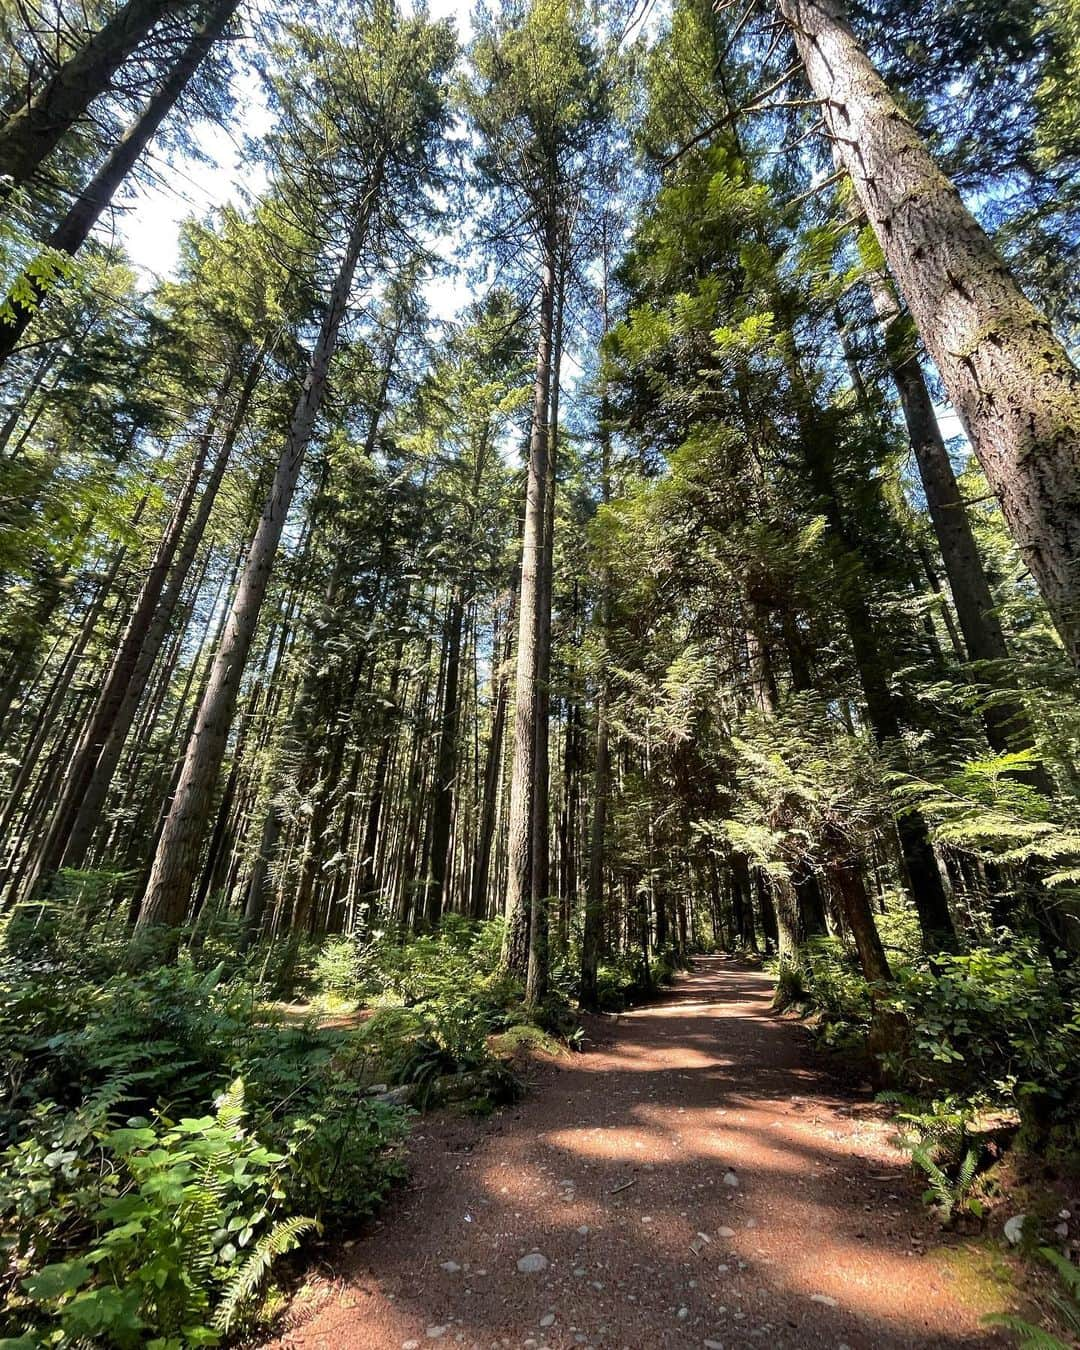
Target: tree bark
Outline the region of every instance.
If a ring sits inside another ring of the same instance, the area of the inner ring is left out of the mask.
[[[542,1002],[547,993],[549,966],[549,903],[551,887],[550,828],[550,689],[556,477],[559,405],[559,386],[562,350],[563,289],[561,275],[557,283],[556,310],[553,319],[553,338],[549,388],[547,476],[544,512],[543,554],[538,585],[535,736],[535,782],[532,819],[530,925],[526,1002],[535,1006]]]
[[[531,915],[533,811],[537,788],[536,719],[538,684],[538,635],[544,547],[549,436],[548,421],[554,315],[556,250],[553,223],[549,223],[546,233],[541,275],[541,297],[523,540],[512,767],[508,830],[509,863],[502,963],[507,971],[523,978],[527,973]]]
[[[184,531],[212,443],[237,369],[235,359],[227,370],[205,428],[198,439],[186,479],[165,534],[158,545],[115,656],[105,678],[88,725],[65,774],[59,798],[31,876],[31,886],[46,884],[62,865],[77,867],[84,861],[92,829],[97,820],[97,810],[84,813],[77,846],[66,861],[75,825],[103,751],[117,727],[119,714],[131,700],[127,700],[146,640],[154,623],[166,581]],[[130,709],[127,731],[137,705],[137,697]],[[142,677],[143,688],[150,669],[148,665]],[[99,792],[103,803],[105,791]]]
[[[1043,596],[1071,661],[1080,666],[1080,374],[1053,333],[1048,321],[1020,290],[983,229],[974,219],[854,37],[839,0],[778,0],[779,11],[790,26],[813,93],[821,102],[824,124],[872,227],[925,344],[938,369],[1021,552]]]
[[[509,687],[508,668],[512,652],[513,629],[517,598],[516,583],[508,607],[502,657],[493,673],[493,705],[491,731],[485,758],[483,794],[472,879],[470,914],[475,919],[483,918],[487,912],[488,881],[498,802]]]
[[[958,620],[969,660],[982,663],[1000,662],[1008,658],[1008,648],[968,514],[945,445],[914,344],[914,333],[900,312],[889,282],[880,272],[871,272],[867,277],[876,313],[883,328],[886,358],[897,390]],[[989,744],[1000,753],[1032,747],[1034,740],[1025,710],[1016,703],[992,700],[983,717]],[[1033,785],[1044,791],[1052,788],[1044,770]],[[999,676],[988,670],[988,683],[999,683]]]
[[[262,370],[262,358],[260,354],[253,361],[221,444],[216,454],[194,515],[186,530],[124,692],[112,726],[102,747],[75,819],[63,859],[63,866],[77,868],[83,865],[95,830],[98,826],[120,757],[135,720],[145,690],[167,634],[196,555],[204,540],[208,523],[238,435],[246,419],[255,387]]]
[[[426,923],[433,928],[438,922],[447,901],[448,861],[457,769],[459,685],[462,631],[464,618],[464,601],[459,587],[450,598],[446,618],[446,652],[441,713],[439,721],[439,743],[434,768],[430,850],[426,889]]]

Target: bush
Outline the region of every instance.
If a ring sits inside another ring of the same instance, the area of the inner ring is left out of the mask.
[[[906,1044],[894,1062],[895,1071],[924,1094],[985,1095],[992,1104],[1016,1106],[1026,1124],[1040,1132],[1052,1122],[1069,1120],[1080,1097],[1080,1015],[1076,983],[1058,973],[1031,947],[1020,945],[997,950],[981,949],[965,955],[942,954],[934,958],[931,968],[899,970],[891,1006],[907,1023]]]
[[[8,1069],[0,1110],[6,1144],[0,1184],[0,1292],[8,1295],[5,1328],[23,1346],[70,1341],[121,1346],[150,1343],[166,1347],[212,1343],[239,1320],[250,1320],[257,1291],[273,1259],[321,1219],[359,1216],[373,1209],[402,1172],[403,1112],[367,1099],[346,1065],[350,1032],[272,1024],[261,1010],[264,990],[243,972],[226,979],[221,966],[202,971],[191,952],[172,965],[131,972],[113,969],[87,939],[83,944],[90,978],[52,938],[43,953],[8,954],[0,971],[0,1055]]]
[[[0,1197],[8,1262],[5,1278],[7,1331],[28,1346],[59,1340],[134,1347],[154,1336],[161,1345],[190,1346],[212,1344],[247,1316],[272,1261],[294,1245],[315,1220],[305,1217],[279,1218],[286,1206],[287,1156],[267,1150],[245,1127],[242,1084],[237,1081],[219,1101],[213,1115],[179,1120],[131,1118],[121,1129],[112,1127],[109,1097],[100,1095],[72,1114],[42,1104],[28,1138],[4,1152]]]

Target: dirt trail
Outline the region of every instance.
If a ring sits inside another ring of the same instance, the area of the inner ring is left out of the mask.
[[[306,1322],[280,1337],[276,1347],[391,1350],[446,1346],[651,1350],[655,1347],[888,1350],[897,1347],[990,1347],[1004,1344],[980,1325],[981,1308],[968,1306],[935,1247],[939,1241],[867,1095],[844,1095],[817,1066],[799,1028],[769,1016],[769,978],[720,958],[707,958],[660,1003],[605,1022],[606,1044],[542,1070],[542,1080],[523,1101],[493,1120],[420,1122],[414,1142],[413,1184],[351,1248],[342,1253],[332,1288]]]

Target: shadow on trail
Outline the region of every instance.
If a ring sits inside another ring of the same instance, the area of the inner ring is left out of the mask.
[[[938,1241],[868,1099],[845,1093],[814,1064],[804,1036],[791,1024],[771,1016],[769,978],[719,958],[706,958],[664,999],[602,1023],[608,1038],[594,1050],[542,1070],[536,1091],[492,1122],[421,1121],[414,1139],[414,1182],[344,1258],[344,1287],[283,1345],[388,1348],[410,1344],[533,1348],[699,1346],[897,1350],[901,1347],[990,1347],[1005,1343],[980,1326],[981,1308],[967,1307],[939,1255],[922,1253]],[[520,1273],[516,1262],[535,1248],[547,1263],[538,1273]]]

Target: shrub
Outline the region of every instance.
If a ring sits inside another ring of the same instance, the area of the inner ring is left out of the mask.
[[[255,1296],[273,1259],[298,1241],[317,1219],[361,1216],[375,1207],[402,1172],[403,1112],[368,1100],[344,1063],[350,1032],[266,1022],[259,987],[244,972],[227,979],[220,965],[206,972],[187,953],[174,965],[106,973],[100,952],[88,952],[89,979],[69,958],[62,943],[41,954],[8,954],[0,977],[0,1053],[8,1070],[0,1112],[8,1146],[0,1161],[0,1239],[4,1260],[0,1292],[8,1294],[7,1328],[27,1347],[46,1337],[121,1346],[151,1342],[166,1348],[209,1343],[252,1311]]]
[[[288,1198],[283,1186],[288,1158],[264,1148],[245,1126],[242,1083],[237,1082],[220,1098],[213,1115],[179,1120],[133,1118],[121,1129],[110,1125],[109,1099],[100,1096],[72,1114],[41,1106],[31,1136],[4,1152],[0,1199],[6,1253],[7,1330],[31,1345],[62,1339],[128,1347],[156,1338],[159,1345],[192,1346],[211,1344],[248,1315],[272,1260],[294,1246],[315,1221],[305,1217],[279,1218]]]
[[[940,954],[927,969],[900,969],[891,1005],[907,1022],[906,1045],[894,1064],[903,1078],[928,1096],[942,1091],[964,1095],[985,1094],[993,1103],[1015,1105],[1028,1125],[1040,1129],[1056,1118],[1066,1119],[1080,1096],[1080,1016],[1074,987],[1031,947],[1021,945],[997,950],[980,949],[965,955]]]

